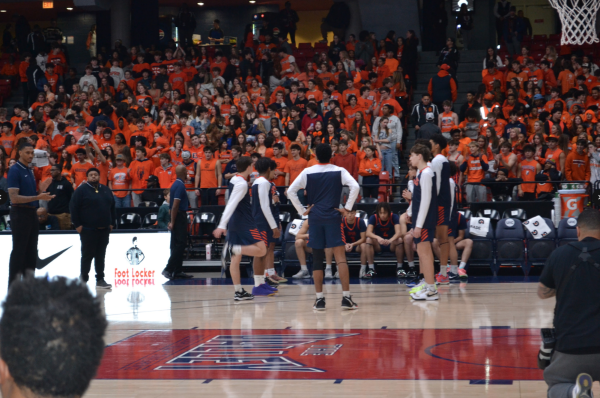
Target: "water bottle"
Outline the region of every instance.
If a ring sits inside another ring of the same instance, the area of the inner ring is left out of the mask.
[[[206,244],[206,260],[211,260],[211,258],[212,244]]]
[[[561,202],[560,197],[558,192],[556,192],[554,197],[553,200],[554,207],[553,216],[553,222],[556,228],[558,228],[558,226],[562,217],[561,210]]]

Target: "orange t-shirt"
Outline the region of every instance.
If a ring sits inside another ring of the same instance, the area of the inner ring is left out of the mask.
[[[308,163],[306,159],[300,158],[297,160],[292,159],[288,159],[288,160],[285,164],[283,171],[290,174],[289,183],[291,184],[306,167],[308,167]]]
[[[76,187],[78,187],[87,180],[86,174],[89,169],[94,168],[94,165],[90,162],[81,163],[78,161],[73,164],[71,171],[71,175]]]
[[[557,79],[561,87],[563,95],[568,92],[571,88],[575,88],[576,81],[576,77],[571,71],[567,70],[564,70],[559,73],[559,75]]]
[[[198,167],[200,167],[200,188],[218,188],[218,181],[216,175],[216,169],[218,160],[215,156],[209,160],[203,159],[198,162]]]
[[[153,174],[154,168],[154,163],[149,159],[145,159],[141,161],[136,159],[131,162],[130,167],[130,176],[132,184],[132,189],[136,189],[134,192],[137,194],[142,194],[144,189],[147,187],[147,180],[149,176]]]
[[[535,176],[537,172],[537,168],[538,162],[534,160],[528,161],[524,159],[521,163],[521,177],[524,182],[531,182],[535,181]],[[536,191],[536,184],[522,184],[521,187],[523,192],[532,193]]]
[[[157,167],[154,171],[154,175],[158,177],[160,188],[165,189],[169,189],[175,180],[176,178],[174,167],[171,165],[165,169],[161,166]]]
[[[108,178],[112,185],[112,190],[123,189],[128,189],[131,181],[128,171],[127,167],[118,168],[116,167],[111,170]],[[113,195],[118,198],[124,198],[131,192],[127,191],[118,191],[113,193]]]

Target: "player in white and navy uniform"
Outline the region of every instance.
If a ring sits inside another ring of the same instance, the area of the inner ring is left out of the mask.
[[[413,235],[419,257],[421,271],[424,275],[425,279],[420,289],[411,294],[411,297],[416,300],[438,300],[438,293],[435,285],[434,268],[434,259],[431,244],[434,238],[438,218],[437,195],[435,174],[431,168],[427,165],[427,161],[431,158],[431,152],[425,145],[415,145],[411,150],[410,159],[411,165],[418,167],[418,173],[414,180],[414,190],[410,204],[413,224]]]
[[[435,174],[436,179],[438,216],[437,220],[436,235],[437,240],[440,246],[440,260],[441,268],[440,273],[436,277],[437,284],[449,284],[449,279],[446,268],[450,251],[453,250],[449,247],[448,232],[448,228],[451,219],[452,203],[452,197],[450,187],[450,164],[446,157],[440,153],[447,145],[446,138],[441,134],[433,134],[430,140],[433,158],[431,162],[431,167]]]
[[[265,279],[264,275],[268,252],[268,247],[272,244],[274,245],[280,234],[279,225],[279,221],[272,212],[273,195],[270,179],[272,173],[271,162],[271,158],[260,158],[256,162],[254,167],[260,176],[253,182],[252,189],[252,216],[258,229],[260,235],[267,247],[267,253],[262,257],[256,257],[253,262],[255,285],[252,292],[253,296],[271,296],[275,287],[265,284]]]
[[[226,255],[231,254],[230,270],[235,292],[234,300],[252,300],[254,296],[242,289],[239,266],[242,256],[262,257],[266,255],[267,249],[263,236],[259,231],[252,214],[252,208],[248,185],[248,178],[252,170],[252,159],[248,157],[242,157],[236,161],[237,173],[229,182],[229,199],[217,228],[213,231],[213,235],[218,239],[227,232],[226,241],[223,250],[221,261],[224,268],[226,267]]]
[[[325,310],[325,300],[322,292],[323,274],[323,262],[326,248],[332,248],[338,268],[343,290],[342,309],[356,309],[357,305],[352,300],[349,288],[349,275],[345,252],[345,248],[341,223],[342,219],[352,209],[360,189],[358,184],[346,169],[329,164],[332,154],[332,148],[326,144],[319,144],[316,149],[316,154],[319,164],[303,170],[288,189],[288,197],[300,215],[308,214],[310,239],[307,245],[313,249],[313,276],[317,298],[313,309],[320,310]],[[339,199],[344,186],[348,186],[350,191],[345,208],[339,210]],[[299,201],[297,193],[299,189],[305,189],[307,194],[306,199],[309,206],[307,210]]]
[[[269,242],[267,248],[267,255],[265,267],[265,281],[273,287],[280,283],[287,282],[286,278],[278,276],[275,270],[274,263],[274,252],[277,239]],[[280,195],[276,185],[272,182],[276,178],[275,173],[277,169],[277,163],[271,159],[271,170],[270,189],[272,200],[270,205],[271,211],[281,234],[284,232],[281,227],[280,218]]]

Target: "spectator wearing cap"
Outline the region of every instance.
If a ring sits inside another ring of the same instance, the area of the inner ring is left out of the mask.
[[[428,91],[432,99],[432,102],[440,109],[442,109],[442,105],[444,101],[448,100],[454,103],[457,98],[457,89],[456,82],[449,72],[450,68],[449,64],[442,64],[438,73],[429,80]]]
[[[441,135],[441,131],[437,124],[434,124],[435,117],[431,111],[426,114],[426,122],[416,133],[416,139],[424,139],[428,140],[434,135],[440,133]]]
[[[160,189],[158,176],[152,175],[147,178],[147,186],[142,195],[142,202],[154,202],[159,206],[163,203],[164,199],[163,189]]]
[[[543,95],[539,94],[535,94],[533,97],[533,108],[538,110],[538,114],[544,111],[544,106],[545,100]]]
[[[48,202],[48,211],[50,215],[56,217],[62,230],[71,230],[71,219],[69,207],[69,204],[74,191],[72,184],[62,175],[62,166],[58,164],[53,164],[50,169],[52,180],[46,191],[55,196],[53,200]]]
[[[188,199],[188,203],[189,207],[193,208],[197,208],[197,198],[195,188],[196,171],[197,163],[193,160],[189,151],[182,151],[182,165],[186,168],[187,172],[187,177],[184,181],[185,186]]]
[[[80,236],[81,244],[81,281],[88,282],[92,259],[94,261],[96,276],[96,288],[109,289],[113,287],[104,280],[105,256],[110,233],[116,225],[116,211],[115,202],[112,192],[107,186],[100,184],[100,171],[96,168],[92,168],[87,171],[87,181],[74,191],[70,204],[70,211],[73,224]]]

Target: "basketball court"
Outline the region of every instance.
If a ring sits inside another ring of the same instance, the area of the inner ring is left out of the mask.
[[[86,396],[91,397],[308,397],[324,395],[328,397],[544,397],[547,389],[536,359],[540,343],[539,328],[552,326],[554,299],[541,301],[536,295],[537,277],[471,277],[469,282],[440,287],[440,300],[436,302],[414,302],[409,298],[408,289],[394,278],[378,278],[371,281],[352,280],[351,290],[360,310],[341,311],[341,285],[331,280],[324,288],[328,305],[325,312],[313,311],[314,289],[310,281],[294,281],[280,286],[278,295],[247,302],[233,302],[231,280],[208,278],[204,272],[200,278],[132,289],[125,286],[117,287],[110,292],[98,292],[109,321],[104,358],[98,374]]]

